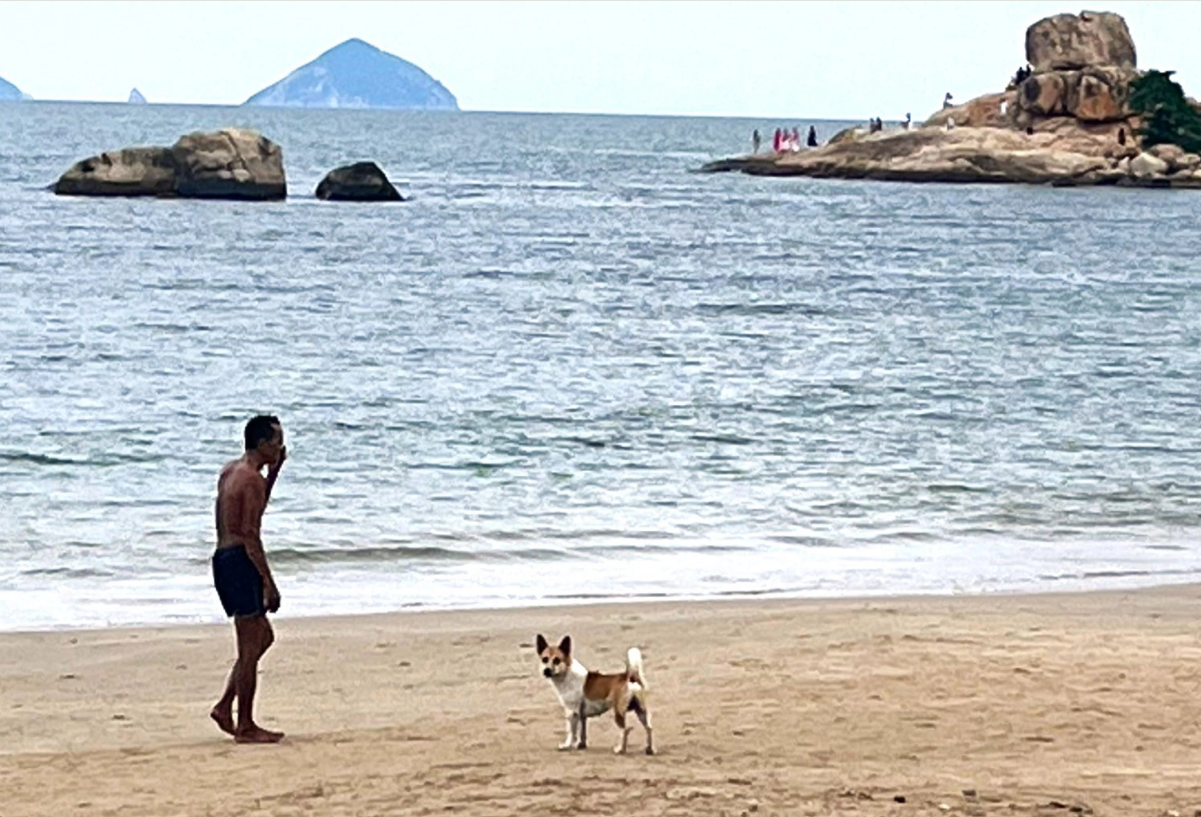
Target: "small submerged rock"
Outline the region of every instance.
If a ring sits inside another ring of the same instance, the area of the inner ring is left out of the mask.
[[[318,185],[315,192],[317,198],[330,201],[355,201],[378,202],[405,201],[380,168],[375,162],[365,161],[337,168],[329,172]]]

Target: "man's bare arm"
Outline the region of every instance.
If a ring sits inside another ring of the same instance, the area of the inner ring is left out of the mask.
[[[280,471],[287,456],[287,450],[285,445],[281,450],[279,460],[275,465],[269,466],[265,486],[264,510],[271,497],[272,490],[278,477]]]
[[[237,504],[237,516],[239,540],[244,546],[249,557],[263,578],[265,586],[274,586],[274,582],[262,544],[260,531],[262,515],[265,508],[265,497],[260,475],[254,474],[248,478],[244,478],[234,492]]]

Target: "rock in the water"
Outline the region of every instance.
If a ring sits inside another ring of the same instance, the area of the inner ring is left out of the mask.
[[[1027,30],[1027,56],[1034,70],[1020,85],[940,111],[915,130],[866,133],[860,128],[850,129],[823,146],[802,152],[733,158],[709,163],[701,169],[712,172],[735,170],[746,174],[930,182],[1003,182],[1060,185],[1105,185],[1201,188],[1201,156],[1174,145],[1157,146],[1142,154],[1141,117],[1130,109],[1131,85],[1137,77],[1134,47],[1124,20],[1116,14],[1087,12],[1077,15],[1060,15],[1038,21]]]
[[[175,161],[170,149],[159,147],[141,147],[103,153],[77,163],[61,176],[52,188],[55,193],[61,195],[106,196],[172,196],[175,191]]]
[[[1106,139],[1105,134],[1063,135],[1040,133],[1029,137],[1023,132],[999,128],[958,128],[951,130],[924,127],[911,131],[890,132],[788,155],[773,162],[751,163],[737,169],[756,175],[784,175],[925,182],[1017,182],[1064,185],[1113,183],[1117,180],[1102,177],[1112,167],[1098,146]]]
[[[449,90],[419,67],[401,58],[383,51],[359,39],[351,39],[327,51],[278,82],[251,96],[244,104],[318,108],[367,108],[409,110],[458,110],[457,100]]]
[[[337,168],[329,172],[318,185],[315,192],[316,198],[333,201],[370,201],[374,202],[403,201],[404,199],[389,181],[383,171],[374,162],[366,161]]]
[[[129,94],[128,103],[131,104],[146,104],[147,100],[135,86]]]
[[[197,133],[182,137],[173,147],[140,147],[108,152],[79,162],[67,171],[51,188],[59,195],[107,196],[176,196],[186,198],[209,198],[263,200],[286,198],[286,185],[280,147],[253,131],[227,129],[213,133]]]
[[[1083,12],[1079,14],[1060,14],[1045,18],[1031,25],[1026,31],[1026,58],[1036,73],[1055,70],[1075,70],[1095,66],[1115,66],[1130,70],[1136,67],[1136,52],[1128,27],[1121,15],[1105,12]]]
[[[175,189],[179,197],[251,200],[273,200],[286,198],[286,183],[281,149],[278,145],[252,130],[229,128],[211,133],[193,133],[180,138],[171,149],[177,169]]]

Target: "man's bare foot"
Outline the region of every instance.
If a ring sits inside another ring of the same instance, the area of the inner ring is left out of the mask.
[[[231,709],[223,709],[219,707],[214,707],[210,713],[211,718],[223,732],[231,735],[235,735],[235,728]]]
[[[256,725],[252,725],[248,727],[238,729],[234,735],[236,743],[277,743],[283,739],[285,733],[266,730]]]

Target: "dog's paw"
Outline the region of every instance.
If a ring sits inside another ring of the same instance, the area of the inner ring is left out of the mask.
[[[651,747],[646,747],[645,752],[646,755],[651,756],[655,755],[655,750]]]
[[[573,749],[573,744],[569,742],[558,745],[558,751],[564,751]]]
[[[587,744],[583,742],[580,742],[576,748],[580,751],[583,751],[587,749]]]

